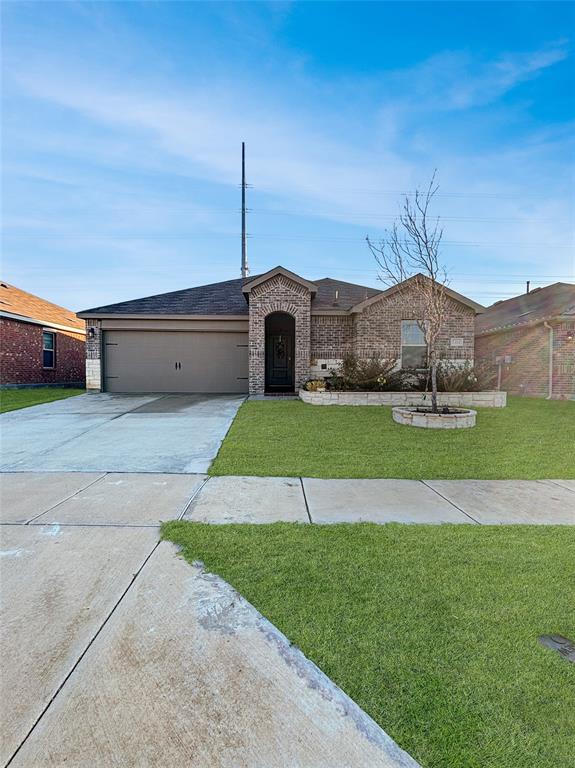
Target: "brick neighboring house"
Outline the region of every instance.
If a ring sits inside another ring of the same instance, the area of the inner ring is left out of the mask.
[[[494,304],[476,317],[476,357],[493,365],[501,389],[517,394],[553,398],[575,398],[575,284],[556,283],[520,296]]]
[[[379,290],[328,278],[311,282],[279,266],[262,275],[227,281],[90,309],[78,313],[87,323],[86,368],[87,388],[94,391],[127,392],[170,392],[271,393],[294,392],[311,377],[326,376],[347,352],[397,360],[406,368],[425,364],[426,349],[418,321],[426,319],[408,280],[401,289]],[[441,356],[454,361],[474,360],[474,315],[484,307],[449,289],[449,313],[439,347]]]
[[[0,385],[4,387],[17,386],[56,386],[60,385],[83,386],[85,375],[85,324],[71,311],[21,290],[5,282],[0,282]]]

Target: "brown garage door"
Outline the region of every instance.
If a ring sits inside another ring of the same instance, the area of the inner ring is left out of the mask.
[[[248,334],[239,332],[153,331],[105,331],[104,336],[104,378],[106,391],[119,392],[245,393],[248,389]]]

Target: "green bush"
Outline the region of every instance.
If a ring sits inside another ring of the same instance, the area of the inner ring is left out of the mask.
[[[352,353],[348,353],[337,368],[331,371],[331,377],[328,382],[330,389],[342,391],[382,391],[392,389],[397,385],[397,373],[393,371],[398,361],[382,359],[373,356],[369,358],[360,358]]]

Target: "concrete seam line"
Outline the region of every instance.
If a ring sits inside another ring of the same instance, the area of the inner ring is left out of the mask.
[[[193,502],[210,479],[210,476],[206,477],[194,491],[185,505],[181,512],[176,519],[181,521],[188,510],[191,506]]]
[[[424,480],[420,480],[420,482],[446,501],[463,514],[475,523],[481,526],[481,523],[470,515],[457,505],[448,498],[442,494],[437,490],[431,486]]]
[[[309,521],[310,524],[313,524],[313,522],[310,511],[304,484],[303,479],[303,477],[299,476],[304,501],[307,514]]]
[[[543,480],[539,480],[536,482],[546,485],[546,483],[553,483],[553,485],[559,488],[575,493],[575,490],[564,485],[561,485],[561,483],[555,480],[550,479],[550,480],[545,481]]]
[[[140,567],[132,577],[129,583],[109,612],[102,623],[79,656],[54,693],[14,752],[5,764],[4,768],[8,768],[24,745],[60,692],[68,681],[112,616],[157,548],[162,541],[158,541],[154,545],[152,549],[146,557]]]
[[[104,473],[84,487],[76,491],[47,509],[43,512],[27,520],[25,524],[29,525],[42,516],[53,510],[59,506],[72,498],[105,478],[107,472]]]
[[[123,523],[65,523],[53,521],[51,522],[38,522],[30,523],[31,527],[50,527],[56,525],[60,527],[104,527],[127,528],[141,529],[146,528],[157,528],[159,529],[163,521],[156,523],[143,524]]]

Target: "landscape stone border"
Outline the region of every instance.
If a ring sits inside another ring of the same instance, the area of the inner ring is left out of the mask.
[[[394,407],[392,410],[392,416],[394,421],[403,425],[422,428],[439,429],[450,429],[469,428],[475,426],[476,420],[476,411],[472,410],[465,410],[458,413],[450,413],[444,414],[418,411],[416,407]]]
[[[311,392],[300,390],[298,395],[302,401],[315,405],[377,405],[400,406],[419,406],[430,405],[431,394],[422,392],[341,392],[337,391]],[[438,405],[470,408],[477,407],[502,408],[507,405],[507,392],[495,390],[491,391],[463,392],[438,392]]]

